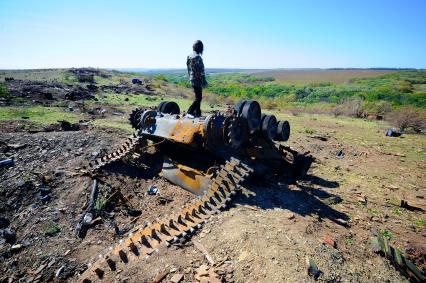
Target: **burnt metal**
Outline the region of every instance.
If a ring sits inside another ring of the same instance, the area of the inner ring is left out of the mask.
[[[135,109],[130,116],[130,122],[138,131],[136,135],[127,139],[126,143],[112,153],[96,160],[90,166],[93,171],[99,170],[104,166],[131,153],[147,166],[155,166],[147,161],[158,155],[158,170],[161,169],[161,176],[198,196],[198,200],[183,207],[181,211],[150,224],[135,228],[129,236],[90,265],[81,277],[84,280],[98,281],[105,279],[110,272],[124,269],[127,263],[133,260],[150,256],[163,246],[167,247],[181,238],[190,236],[215,214],[226,207],[231,199],[251,175],[268,176],[274,175],[279,178],[294,178],[306,174],[313,160],[312,156],[307,153],[301,154],[289,147],[273,140],[288,140],[290,125],[284,122],[278,123],[274,115],[261,115],[260,105],[255,101],[242,101],[225,112],[215,112],[205,117],[190,118],[177,112],[176,106],[172,103],[164,101],[155,109]]]

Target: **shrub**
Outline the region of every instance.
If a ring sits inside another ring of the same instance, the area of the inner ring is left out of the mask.
[[[209,105],[209,106],[213,107],[219,104],[219,100],[217,95],[213,94],[209,94],[206,96],[206,100]]]
[[[231,105],[235,104],[235,100],[230,97],[225,97],[224,100],[224,104]]]
[[[418,110],[412,106],[405,106],[393,112],[386,116],[386,120],[387,120],[394,126],[398,128],[402,131],[404,131],[412,129],[416,132],[420,132],[425,130],[426,126],[426,112]]]
[[[0,83],[0,98],[9,98],[9,92],[7,88],[4,84]]]
[[[332,112],[335,116],[343,115],[353,117],[360,117],[362,116],[362,112],[363,100],[359,98],[352,98],[350,99],[346,99],[343,103],[336,105]]]
[[[167,82],[168,80],[164,74],[159,74],[154,76],[155,79]]]

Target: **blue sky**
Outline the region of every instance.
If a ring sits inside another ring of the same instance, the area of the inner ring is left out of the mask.
[[[10,0],[0,0],[0,68],[92,67],[185,68],[186,55],[190,53],[193,40],[202,39],[205,45],[204,59],[206,67],[227,68],[266,68],[401,67],[426,68],[426,0],[393,0],[381,1],[367,0],[278,1],[200,0],[110,1]]]

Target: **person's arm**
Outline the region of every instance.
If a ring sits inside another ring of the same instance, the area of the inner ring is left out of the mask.
[[[188,55],[187,57],[187,63],[186,61],[187,68],[188,76],[190,79],[190,59]]]
[[[208,85],[206,80],[205,71],[205,70],[202,58],[200,57],[199,57],[200,59],[200,63],[199,61],[200,65],[200,76],[202,80],[202,84],[204,88],[205,87]]]

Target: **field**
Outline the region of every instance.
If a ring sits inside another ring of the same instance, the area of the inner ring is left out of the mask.
[[[313,69],[314,70],[304,69],[298,70],[281,70],[260,72],[252,73],[258,76],[273,77],[277,82],[289,84],[305,84],[323,82],[331,82],[337,84],[348,83],[351,79],[358,78],[370,78],[375,77],[386,74],[393,73],[397,72],[397,70],[376,70],[372,69],[370,70],[366,69],[352,70],[341,70]]]
[[[407,97],[418,96],[423,100],[426,82],[413,80],[413,76],[423,80],[424,72],[349,71],[306,72],[302,74],[286,71],[250,74],[209,74],[210,87],[202,106],[203,115],[215,110],[226,110],[228,105],[250,93],[252,88],[272,87],[282,91],[288,86],[290,92],[310,87],[313,91],[303,98],[270,107],[265,111],[291,123],[291,138],[286,144],[300,152],[309,151],[316,159],[306,178],[290,183],[272,179],[254,180],[235,198],[227,209],[215,216],[191,238],[161,250],[148,258],[131,262],[114,277],[107,277],[105,282],[170,282],[174,275],[183,274],[183,282],[197,282],[196,277],[204,265],[210,266],[223,282],[316,282],[306,271],[306,258],[313,260],[321,272],[317,280],[321,282],[407,282],[408,278],[387,259],[373,252],[369,243],[374,229],[398,248],[425,273],[426,267],[426,200],[426,135],[408,131],[399,137],[387,137],[384,132],[392,126],[389,121],[363,118],[330,112],[345,101],[317,102],[315,93],[325,88],[338,89],[338,97],[356,86],[366,89],[364,104],[378,105],[384,101],[390,104],[393,112],[408,105],[421,114],[425,106],[411,104],[392,96],[373,99],[372,94],[376,88],[388,88],[394,96],[394,86],[411,79],[411,92],[406,92]],[[136,227],[170,214],[197,198],[161,177],[147,178],[127,159],[111,164],[100,178],[101,195],[97,207],[104,212],[94,222],[84,239],[75,238],[75,228],[90,193],[91,177],[78,171],[91,161],[106,154],[133,131],[128,121],[128,114],[137,106],[157,106],[161,101],[174,100],[184,112],[191,102],[192,92],[181,74],[139,74],[94,70],[96,91],[87,91],[87,83],[80,82],[69,71],[70,70],[0,71],[0,82],[13,76],[14,81],[4,82],[4,91],[0,98],[0,159],[13,158],[13,166],[1,168],[0,193],[1,229],[11,228],[16,234],[15,241],[0,239],[0,282],[14,282],[21,280],[44,282],[55,280],[55,272],[62,282],[74,282],[97,256],[123,239]],[[57,120],[66,120],[79,126],[78,130],[65,130],[58,125]],[[247,97],[260,100],[264,109],[268,98],[259,93]],[[215,264],[211,263],[195,243],[201,243]],[[130,80],[135,77],[142,78],[143,86],[133,85]],[[154,184],[160,194],[150,196],[147,191]],[[328,108],[329,112],[313,113],[316,108]],[[401,200],[407,201],[413,209],[401,206]],[[231,90],[240,91],[240,95],[231,94]],[[331,238],[335,245],[327,244]]]

